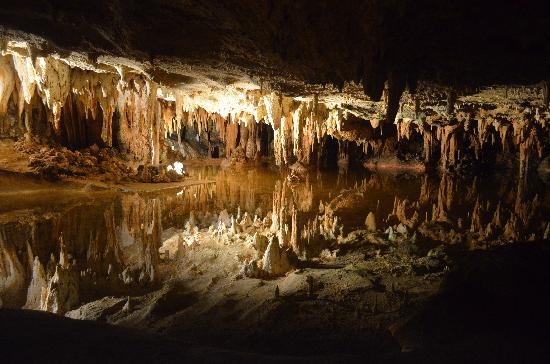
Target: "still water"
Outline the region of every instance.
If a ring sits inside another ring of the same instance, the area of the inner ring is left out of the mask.
[[[297,180],[267,170],[227,171],[215,166],[189,168],[192,182],[155,191],[119,190],[104,190],[87,187],[64,187],[7,175],[0,175],[0,298],[3,306],[50,310],[59,313],[105,296],[136,294],[157,288],[171,268],[159,251],[164,241],[191,222],[202,229],[217,224],[223,217],[248,215],[252,219],[272,218],[276,214],[282,230],[295,235],[305,256],[311,257],[319,252],[308,252],[308,245],[316,236],[317,222],[329,215],[334,221],[334,240],[344,237],[352,231],[365,228],[365,219],[369,212],[375,213],[379,234],[387,234],[387,228],[397,226],[425,239],[454,245],[460,249],[483,249],[492,245],[524,240],[547,238],[549,233],[550,199],[546,186],[537,176],[521,181],[509,176],[459,177],[453,176],[335,172],[313,172]],[[64,290],[72,293],[62,306],[57,302],[45,304],[42,289],[55,274],[57,265],[70,267],[72,287]]]

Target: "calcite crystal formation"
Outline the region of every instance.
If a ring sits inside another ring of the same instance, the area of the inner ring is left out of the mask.
[[[509,155],[520,160],[520,172],[530,169],[532,159],[542,158],[547,151],[548,131],[545,124],[549,116],[545,105],[544,84],[529,87],[491,88],[474,91],[447,89],[425,83],[419,84],[415,90],[401,90],[396,97],[387,81],[380,102],[363,95],[359,85],[352,82],[345,83],[341,92],[329,88],[307,95],[289,96],[253,81],[211,86],[206,83],[192,88],[189,84],[164,84],[136,65],[130,67],[127,61],[99,61],[65,58],[56,53],[37,57],[31,53],[35,50],[25,42],[7,41],[0,57],[0,112],[4,133],[46,136],[72,148],[80,148],[96,144],[118,148],[140,163],[158,165],[167,161],[168,141],[172,135],[181,143],[181,135],[188,129],[196,130],[198,136],[205,135],[212,154],[211,137],[215,132],[224,143],[226,156],[242,154],[244,159],[253,160],[259,155],[273,155],[277,165],[291,165],[298,161],[306,165],[318,163],[331,143],[327,138],[336,137],[339,165],[348,165],[350,149],[357,149],[367,158],[382,160],[407,155],[419,162],[436,165],[445,170],[473,163],[494,162],[497,157]],[[422,146],[410,148],[410,144]]]
[[[549,117],[546,82],[525,87],[507,86],[468,88],[456,88],[420,81],[408,88],[388,75],[378,98],[366,95],[361,84],[352,80],[344,82],[339,90],[330,85],[320,88],[303,88],[299,93],[286,92],[252,78],[235,80],[223,83],[205,79],[198,82],[162,78],[143,62],[132,62],[127,58],[103,57],[93,58],[77,53],[47,52],[28,42],[5,39],[2,43],[0,62],[0,115],[2,135],[51,140],[73,149],[88,147],[94,144],[117,149],[138,163],[157,166],[171,163],[169,154],[182,146],[189,129],[207,150],[207,156],[222,155],[241,161],[253,161],[262,156],[273,157],[276,166],[290,166],[298,162],[305,165],[324,163],[335,154],[338,166],[346,168],[351,161],[364,160],[378,166],[412,163],[419,171],[431,166],[446,170],[459,169],[473,165],[508,163],[517,159],[519,172],[523,174],[547,154],[550,136],[546,124]],[[223,151],[214,143],[215,138],[223,144]]]

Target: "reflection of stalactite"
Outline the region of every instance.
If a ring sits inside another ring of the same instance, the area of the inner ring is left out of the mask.
[[[292,247],[294,251],[298,254],[302,253],[304,247],[302,243],[302,235],[298,234],[299,222],[298,212],[309,212],[313,208],[311,184],[306,183],[296,186],[290,185],[286,178],[281,181],[277,181],[273,194],[273,200],[271,219],[271,231],[278,234],[283,245]]]
[[[47,293],[47,279],[45,271],[38,257],[37,256],[34,260],[32,272],[32,276],[30,284],[27,290],[27,298],[26,303],[24,307],[27,309],[33,309],[38,310],[43,306],[46,299]]]
[[[3,229],[0,229],[0,294],[4,307],[12,307],[19,304],[16,298],[20,297],[20,292],[24,290],[25,278],[25,271],[16,253],[14,245],[7,241],[6,235]]]
[[[484,242],[502,242],[543,238],[547,222],[541,219],[541,204],[539,195],[533,192],[531,188],[520,179],[510,181],[510,185],[505,184],[488,193],[484,181],[480,182],[480,178],[458,178],[448,174],[443,174],[437,185],[432,184],[428,176],[419,177],[419,196],[415,199],[395,196],[393,206],[387,219],[383,221],[383,228],[394,225],[402,224],[413,230],[419,229],[422,234],[426,234],[434,239],[449,242],[456,241],[457,236],[470,242],[475,247]],[[379,194],[379,189],[382,185],[377,175],[358,185],[357,190],[366,195]],[[306,224],[304,236],[312,234],[310,224]],[[326,207],[322,204],[322,211],[326,214]],[[510,188],[516,186],[510,195]],[[499,203],[493,203],[494,199]]]
[[[412,206],[411,207],[408,199],[404,199],[403,201],[400,201],[396,198],[394,202],[394,208],[391,214],[398,218],[400,222],[411,229],[415,229],[418,225],[419,221],[419,214],[417,210]]]
[[[444,222],[449,221],[448,212],[451,208],[453,204],[453,197],[455,193],[454,182],[453,178],[446,174],[444,174],[441,178],[440,184],[438,192],[437,203],[434,210],[432,219],[435,220]]]
[[[140,272],[139,281],[155,281],[157,267],[159,262],[158,250],[161,243],[162,226],[161,217],[161,203],[159,199],[153,199],[147,201],[136,195],[122,202],[128,207],[124,208],[125,214],[124,219],[127,230],[132,237],[138,251],[135,257],[135,263]]]
[[[47,286],[44,300],[41,307],[42,310],[56,313],[63,314],[72,309],[77,307],[80,301],[79,290],[79,279],[78,274],[74,266],[63,267],[58,264],[55,269],[55,273],[49,281]]]
[[[118,270],[122,264],[120,246],[119,242],[117,238],[116,227],[114,212],[114,206],[112,206],[105,210],[104,215],[105,219],[106,237],[106,244],[105,249],[103,255],[104,260],[112,267],[116,267]]]

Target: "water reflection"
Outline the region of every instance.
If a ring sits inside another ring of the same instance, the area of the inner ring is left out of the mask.
[[[0,298],[4,307],[23,307],[64,313],[85,303],[106,296],[134,295],[153,289],[170,275],[169,257],[158,254],[163,242],[191,225],[206,229],[222,221],[229,225],[233,215],[238,221],[260,219],[268,222],[275,233],[302,258],[312,258],[325,249],[333,249],[352,231],[365,228],[365,219],[370,212],[374,214],[379,234],[391,236],[394,229],[465,248],[479,248],[511,241],[548,238],[550,226],[548,222],[549,198],[545,185],[536,179],[520,181],[504,176],[466,177],[415,175],[393,175],[358,173],[306,173],[298,177],[257,170],[234,172],[211,166],[190,169],[191,176],[201,182],[194,185],[154,192],[122,193],[51,189],[47,192],[30,193],[36,186],[27,186],[24,194],[1,190],[0,221]]]

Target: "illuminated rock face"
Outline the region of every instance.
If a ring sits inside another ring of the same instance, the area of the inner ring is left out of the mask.
[[[288,258],[287,253],[280,247],[278,239],[275,236],[270,242],[266,249],[262,262],[262,269],[267,273],[272,276],[279,276],[283,275],[288,272],[291,268]]]
[[[116,147],[138,162],[156,165],[166,162],[169,147],[180,146],[186,130],[195,130],[197,138],[202,137],[207,148],[207,156],[213,156],[215,136],[223,143],[225,156],[251,162],[262,156],[273,156],[276,165],[291,165],[297,161],[306,165],[317,163],[326,156],[329,136],[336,138],[338,164],[345,167],[350,163],[349,153],[353,149],[363,159],[385,164],[402,161],[404,153],[419,164],[434,165],[444,170],[463,167],[478,163],[496,163],[518,158],[520,173],[525,172],[547,153],[549,134],[546,123],[544,87],[488,89],[474,94],[455,95],[452,101],[435,86],[420,85],[414,95],[406,91],[396,100],[399,110],[392,120],[388,112],[389,96],[379,102],[350,99],[351,104],[344,104],[345,97],[330,95],[294,98],[275,92],[266,92],[251,84],[240,87],[234,86],[208,91],[189,91],[182,87],[165,87],[132,70],[119,67],[116,72],[97,72],[69,66],[68,60],[51,56],[32,58],[20,55],[21,48],[12,46],[0,58],[0,114],[3,118],[2,134],[48,137],[73,148],[79,148],[94,144]],[[347,84],[343,94],[356,92],[354,84]],[[390,95],[387,87],[384,95]]]
[[[115,145],[138,161],[157,165],[166,159],[166,136],[175,134],[179,136],[187,128],[194,128],[199,136],[207,132],[209,155],[211,134],[216,131],[225,145],[227,157],[240,148],[247,159],[254,160],[259,152],[274,154],[277,165],[289,164],[294,158],[309,164],[313,150],[328,133],[340,129],[343,113],[337,108],[330,108],[315,101],[301,101],[275,93],[263,93],[254,85],[249,85],[244,88],[235,87],[211,92],[191,92],[169,87],[164,87],[138,73],[117,68],[117,73],[99,73],[69,66],[69,61],[51,56],[39,57],[33,62],[31,58],[19,55],[21,49],[14,46],[3,54],[0,65],[2,81],[0,109],[0,116],[7,116],[10,98],[18,105],[16,117],[21,121],[14,127],[19,135],[26,133],[28,139],[34,135],[47,136],[72,148],[79,148],[95,144],[110,146]],[[262,145],[262,138],[266,138],[266,126],[274,131]]]
[[[547,118],[545,84],[526,88],[500,88],[471,92],[451,90],[428,84],[420,83],[414,91],[394,90],[390,79],[382,91],[381,101],[372,100],[361,93],[359,84],[346,83],[342,92],[326,91],[293,97],[265,89],[253,82],[211,87],[205,83],[193,89],[184,84],[169,86],[157,82],[137,67],[132,68],[122,63],[111,63],[107,66],[89,60],[79,63],[55,54],[35,58],[25,55],[31,51],[27,43],[9,42],[0,59],[0,116],[3,120],[1,133],[5,135],[47,138],[76,149],[95,144],[117,148],[130,158],[143,164],[157,165],[169,162],[167,154],[172,149],[185,153],[181,140],[191,129],[206,148],[205,156],[222,155],[242,161],[253,161],[262,156],[273,156],[276,165],[291,165],[297,161],[306,165],[318,163],[331,153],[337,155],[338,165],[345,167],[350,163],[350,153],[375,165],[390,165],[405,161],[418,163],[417,169],[426,169],[421,165],[437,166],[443,170],[467,167],[473,164],[498,163],[513,159],[519,159],[519,171],[523,174],[547,153],[549,134],[546,124]],[[331,148],[330,137],[336,138],[338,146]],[[223,152],[216,143],[217,137],[223,146]]]

